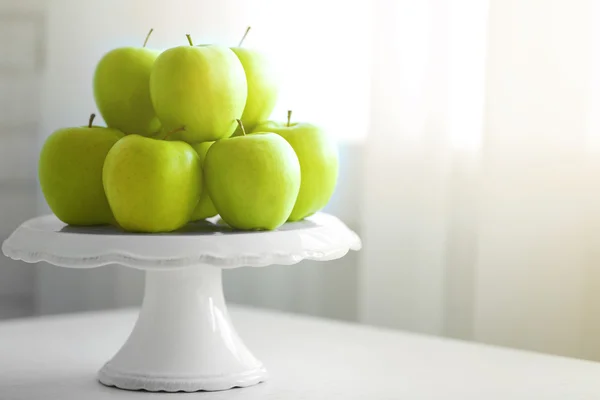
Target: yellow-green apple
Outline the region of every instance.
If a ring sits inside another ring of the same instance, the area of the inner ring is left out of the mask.
[[[200,198],[202,190],[202,173],[198,154],[189,144],[179,141],[170,141],[148,138],[138,135],[128,135],[119,141],[109,152],[104,163],[103,174],[104,189],[111,209],[118,224],[127,231],[142,232],[166,232],[176,230],[188,222]]]
[[[254,131],[264,131],[273,132],[283,137],[293,148],[299,160],[302,178],[300,190],[294,207],[289,217],[289,221],[296,221],[311,215],[323,208],[329,201],[334,191],[337,182],[339,165],[337,147],[333,139],[328,136],[325,131],[317,126],[306,123],[291,123],[291,111],[289,111],[287,123],[280,123],[271,121],[263,123],[256,127]]]
[[[242,136],[225,139],[215,142],[210,148],[206,156],[204,173],[206,188],[221,218],[232,227],[245,230],[276,229],[288,219],[294,205],[300,186],[300,167],[297,156],[291,146],[280,136],[273,133],[256,133],[246,135],[242,129]]]
[[[42,148],[39,161],[39,178],[41,189],[50,208],[61,221],[73,225],[89,225],[108,224],[114,221],[102,184],[102,169],[107,154],[116,142],[123,137],[123,133],[117,130],[103,127],[93,126],[94,113],[91,115],[88,126],[59,129],[47,138]]]
[[[244,70],[238,58],[229,48],[212,45],[202,46],[194,46],[188,34],[189,45],[172,48],[160,54],[153,67],[150,78],[150,91],[153,105],[162,124],[167,131],[185,126],[185,130],[172,135],[171,139],[195,143],[217,140],[231,136],[236,127],[236,119],[242,115],[247,97],[247,85]]]
[[[212,217],[217,215],[217,211],[209,195],[207,190],[203,190],[198,203],[192,215],[191,221],[196,221]],[[193,144],[192,146],[196,151],[199,155],[201,167],[204,168],[204,164],[208,150],[214,142],[202,142],[204,143]]]
[[[265,121],[269,118],[276,105],[278,94],[278,87],[277,76],[269,59],[265,54],[257,50],[241,47],[251,27],[248,27],[242,39],[237,47],[230,48],[238,57],[244,69],[247,81],[248,93],[244,110],[241,119],[247,132],[253,130],[258,123]],[[233,135],[239,136],[242,133],[239,127]]]
[[[145,47],[152,30],[150,30],[143,47],[125,47],[114,49],[102,57],[96,68],[93,81],[93,88],[96,104],[108,127],[118,129],[127,134],[135,133],[145,136],[151,136],[160,130],[161,126],[151,102],[149,85],[151,69],[160,52]]]

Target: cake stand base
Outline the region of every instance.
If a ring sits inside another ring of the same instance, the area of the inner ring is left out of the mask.
[[[112,359],[98,372],[100,383],[124,389],[173,392],[212,391],[253,385],[267,379],[267,373],[261,362],[252,355],[235,332],[226,308],[222,286],[221,270],[242,267],[262,267],[270,265],[293,265],[305,259],[327,261],[342,257],[350,250],[360,250],[361,239],[336,217],[318,212],[302,221],[287,223],[273,231],[236,231],[221,223],[218,217],[199,223],[192,223],[176,232],[155,235],[127,233],[110,226],[77,227],[64,224],[53,215],[39,217],[24,222],[2,243],[2,253],[13,259],[33,263],[44,261],[57,266],[72,268],[92,268],[115,264],[146,271],[145,297],[138,320],[128,340]]]
[[[102,384],[123,389],[174,392],[213,391],[254,385],[267,379],[267,373],[262,364],[250,353],[237,334],[230,320],[225,303],[222,288],[222,269],[203,265],[178,269],[146,271],[145,293],[142,308],[137,322],[128,340],[113,358],[99,371],[98,378]]]

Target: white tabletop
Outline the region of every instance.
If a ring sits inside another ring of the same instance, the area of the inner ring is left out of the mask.
[[[252,351],[264,362],[271,374],[271,380],[253,387],[222,392],[182,394],[131,392],[102,386],[95,379],[96,372],[117,350],[129,333],[138,313],[132,310],[15,320],[0,323],[0,400],[28,399],[92,400],[105,399],[177,399],[310,400],[461,399],[493,400],[548,399],[572,400],[600,398],[600,364],[596,363],[486,346],[311,318],[232,307],[231,314],[238,331]]]

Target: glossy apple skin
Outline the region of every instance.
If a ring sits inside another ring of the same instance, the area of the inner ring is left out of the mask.
[[[293,123],[288,127],[285,123],[267,122],[257,126],[257,130],[276,133],[285,139],[293,148],[299,160],[302,178],[300,190],[294,207],[289,217],[289,221],[297,221],[313,214],[326,206],[334,192],[338,178],[339,166],[339,156],[336,144],[322,129],[314,125],[306,123]]]
[[[127,134],[139,134],[145,136],[151,136],[160,130],[161,125],[152,105],[149,86],[151,69],[160,52],[147,48],[124,47],[112,50],[102,57],[97,66],[94,74],[93,87],[95,101],[99,111],[108,127],[118,129]]]
[[[248,89],[248,93],[245,107],[241,119],[245,128],[248,132],[252,131],[259,123],[268,120],[277,102],[279,90],[277,76],[269,59],[266,55],[256,50],[239,47],[230,48],[236,54],[242,65],[245,71]],[[241,135],[241,129],[237,128],[234,135],[237,136]]]
[[[180,46],[165,51],[157,59],[153,67],[150,78],[150,90],[153,106],[166,132],[185,126],[185,130],[171,135],[170,140],[181,140],[191,143],[197,143],[216,140],[229,137],[235,131],[237,124],[236,119],[241,117],[246,103],[247,93],[246,75],[240,61],[229,48],[210,45],[206,46]]]
[[[206,157],[204,175],[209,194],[221,218],[232,227],[244,230],[273,230],[285,223],[291,213],[300,187],[300,166],[296,155],[290,145],[280,136],[270,133],[256,133],[250,135],[235,137],[218,141],[211,146]]]
[[[117,143],[109,152],[106,158],[103,170],[103,184],[109,204],[117,222],[124,230],[134,232],[168,232],[178,229],[188,222],[200,198],[202,187],[202,176],[199,156],[188,143],[159,140],[135,135],[128,135]]]
[[[192,215],[191,221],[196,221],[212,217],[218,214],[216,209],[208,193],[208,190],[203,190],[198,203]],[[205,142],[203,143],[195,144],[191,145],[198,154],[202,168],[204,168],[204,164],[208,150],[214,142]]]
[[[48,137],[41,150],[38,169],[38,173],[41,189],[50,208],[61,221],[73,225],[96,225],[113,223],[114,219],[105,195],[102,183],[102,168],[108,152],[123,135],[120,131],[102,127],[72,127],[58,130]]]

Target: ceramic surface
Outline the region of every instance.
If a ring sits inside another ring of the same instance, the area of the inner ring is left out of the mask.
[[[257,267],[275,264],[290,265],[305,259],[318,260],[329,260],[341,257],[351,249],[358,250],[361,246],[360,238],[335,217],[324,213],[318,213],[302,221],[285,224],[276,231],[237,231],[223,224],[217,217],[209,221],[191,223],[176,232],[161,234],[137,234],[124,232],[110,226],[86,227],[67,226],[52,215],[32,219],[22,224],[2,245],[2,252],[9,257],[31,263],[45,261],[58,266],[76,268],[92,268],[115,263],[139,269],[168,269],[195,266],[202,264],[226,268],[249,266]]]

